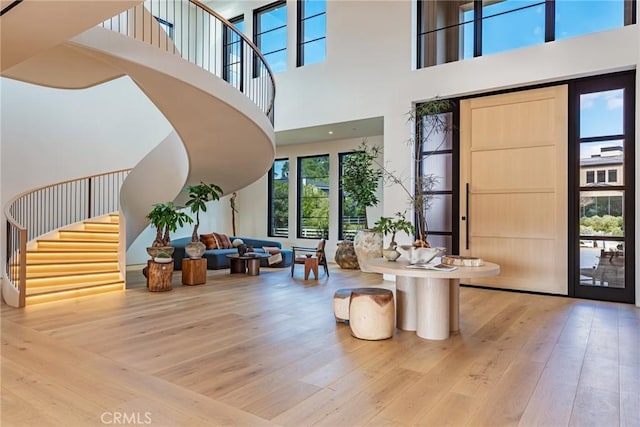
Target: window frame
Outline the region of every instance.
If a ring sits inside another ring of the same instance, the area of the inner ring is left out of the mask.
[[[302,208],[303,206],[303,187],[302,180],[307,177],[303,174],[302,167],[302,163],[304,159],[319,158],[326,158],[329,165],[329,169],[327,173],[327,179],[330,180],[330,171],[331,167],[330,156],[329,154],[320,154],[316,155],[302,156],[297,157],[297,172],[296,181],[297,185],[296,206],[296,217],[297,221],[296,232],[296,237],[300,239],[319,239],[323,238],[328,240],[330,235],[330,206],[329,209],[327,219],[328,226],[326,235],[318,237],[309,237],[303,236],[302,220],[303,216]],[[328,183],[328,189],[327,198],[330,203],[330,183]]]
[[[240,71],[239,78],[239,85],[238,89],[242,92],[244,92],[244,45],[242,37],[237,41],[231,39],[230,41],[231,33],[236,33],[232,29],[225,27],[223,32],[222,51],[222,78],[229,83],[233,85],[233,84],[230,80],[230,68],[237,64],[239,64]],[[233,46],[238,42],[240,45],[239,50],[240,62],[238,63],[230,63],[230,54],[233,50]],[[240,22],[244,23],[244,15],[240,15],[230,19],[229,22],[234,25]],[[238,28],[235,29],[240,32]]]
[[[296,67],[299,67],[307,65],[304,58],[304,48],[306,44],[312,43],[323,39],[326,41],[327,36],[326,25],[324,31],[324,37],[320,37],[304,43],[304,35],[305,21],[325,14],[325,21],[327,16],[326,7],[327,1],[324,0],[325,6],[324,12],[313,15],[308,17],[304,17],[304,8],[305,0],[297,0],[297,14],[296,51]],[[326,60],[326,43],[325,46],[325,53],[322,61]]]
[[[262,51],[259,40],[261,36],[270,32],[283,28],[287,29],[287,23],[281,26],[269,29],[269,30],[262,32],[260,26],[260,18],[262,15],[281,7],[287,8],[287,4],[286,0],[280,0],[253,10],[253,43],[262,53],[266,61],[274,73],[280,72],[275,70],[271,63],[269,63],[268,56],[269,55],[277,52],[284,51],[286,56],[288,40],[288,31],[284,41],[284,48],[266,53]],[[257,54],[254,53],[253,70],[253,77],[255,78],[259,77],[259,71]],[[284,70],[280,71],[286,71],[286,65]],[[286,10],[287,15],[288,17],[288,10]]]
[[[344,204],[345,194],[343,190],[342,185],[343,166],[345,158],[349,155],[354,154],[354,150],[349,152],[344,152],[338,153],[338,181],[339,185],[338,192],[338,203],[339,201],[338,210],[338,240],[345,240],[344,227],[343,219],[344,217]],[[368,224],[364,223],[363,229],[367,228]]]
[[[268,220],[267,235],[270,237],[288,238],[290,232],[289,223],[290,223],[288,214],[289,208],[289,194],[291,181],[290,176],[287,179],[287,233],[284,235],[274,233],[275,226],[274,225],[274,194],[275,190],[274,185],[275,184],[274,169],[276,162],[283,161],[287,161],[291,164],[291,158],[276,158],[268,174],[268,209],[267,222]]]

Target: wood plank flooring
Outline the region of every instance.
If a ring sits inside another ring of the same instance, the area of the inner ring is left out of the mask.
[[[397,331],[391,340],[364,341],[353,338],[347,325],[333,321],[332,297],[336,288],[378,285],[393,289],[393,283],[383,281],[380,275],[332,268],[330,277],[304,281],[301,269],[292,280],[289,269],[262,269],[260,276],[229,275],[227,270],[209,271],[206,285],[183,286],[177,271],[172,292],[149,293],[140,271],[129,271],[126,292],[37,305],[25,309],[1,308],[1,423],[2,427],[138,425],[167,426],[419,426],[640,426],[640,310],[635,306],[462,287],[460,333],[444,341],[424,341],[411,332]]]

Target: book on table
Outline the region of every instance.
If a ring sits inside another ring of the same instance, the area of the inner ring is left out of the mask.
[[[457,269],[457,267],[440,263],[441,264],[432,264],[426,263],[428,264],[412,264],[407,266],[407,268],[420,269],[433,270],[438,271],[449,272],[453,271]]]

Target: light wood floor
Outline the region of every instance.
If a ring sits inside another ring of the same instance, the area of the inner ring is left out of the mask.
[[[461,289],[461,333],[445,341],[424,341],[411,332],[397,331],[390,341],[363,341],[351,337],[348,326],[334,323],[331,298],[336,288],[368,285],[393,287],[377,275],[332,268],[330,279],[302,281],[300,270],[292,281],[288,269],[262,270],[260,277],[231,276],[225,271],[209,271],[207,285],[182,286],[177,272],[172,292],[149,293],[139,272],[129,273],[127,292],[32,306],[22,310],[2,306],[2,426],[68,426],[141,425],[164,426],[274,425],[373,426],[447,425],[496,426],[640,426],[640,311],[634,306],[470,288]]]

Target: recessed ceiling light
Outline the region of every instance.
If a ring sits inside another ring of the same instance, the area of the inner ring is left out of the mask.
[[[333,133],[333,131],[328,131],[328,134],[332,135]]]

